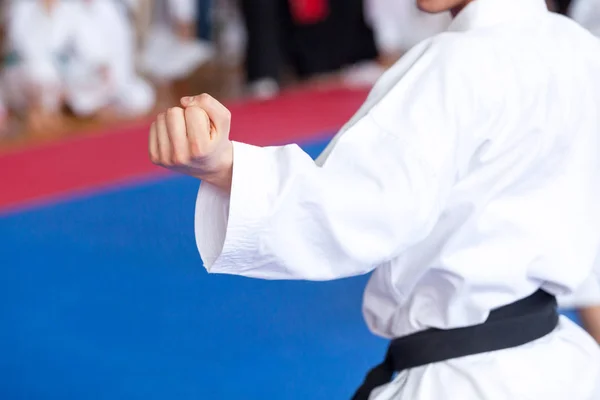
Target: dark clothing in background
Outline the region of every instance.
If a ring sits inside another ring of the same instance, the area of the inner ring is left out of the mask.
[[[373,33],[364,21],[363,0],[327,0],[327,13],[324,19],[319,19],[314,23],[303,23],[291,13],[290,0],[240,0],[248,34],[248,42],[246,62],[247,80],[252,81],[263,78],[272,78],[279,81],[284,64],[290,65],[300,78],[307,78],[317,74],[335,71],[342,67],[362,61],[377,58],[377,52]]]
[[[272,78],[279,81],[281,69],[285,58],[286,39],[285,35],[290,22],[284,21],[289,18],[285,11],[285,0],[241,0],[240,5],[247,32],[246,65],[246,79],[251,82],[264,78]]]
[[[209,41],[212,39],[212,20],[213,0],[198,0],[198,10],[197,31],[198,38]]]

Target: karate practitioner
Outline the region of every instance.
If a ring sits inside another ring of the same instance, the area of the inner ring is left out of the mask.
[[[62,108],[65,98],[64,82],[62,78],[63,67],[68,56],[70,41],[76,29],[78,4],[56,0],[42,0],[22,1],[12,0],[4,4],[6,8],[6,30],[5,57],[2,74],[4,93],[7,106],[23,114],[29,129],[39,131],[49,131],[60,127],[62,119]]]
[[[18,111],[25,110],[29,130],[42,132],[62,128],[63,107],[67,106],[76,116],[110,118],[122,116],[127,117],[142,115],[152,108],[154,101],[153,89],[134,74],[133,53],[129,59],[125,58],[127,51],[126,30],[115,1],[85,0],[37,0],[28,2],[15,1],[9,2],[8,55],[3,74],[3,81],[9,106]]]
[[[135,117],[146,114],[153,108],[155,101],[155,92],[151,85],[142,78],[136,71],[135,51],[135,33],[128,14],[128,4],[120,0],[83,0],[85,19],[78,25],[89,35],[87,51],[92,47],[102,49],[106,66],[107,84],[101,86],[100,94],[108,87],[109,91],[99,97],[99,101],[107,105],[117,113],[116,117]],[[74,95],[78,94],[82,99],[91,95],[88,91],[75,88]]]
[[[214,55],[214,47],[206,42],[196,38],[195,31],[198,9],[196,0],[157,0],[151,4],[151,25],[147,35],[144,39],[145,46],[142,52],[141,66],[144,71],[155,79],[164,83],[185,78],[197,68],[212,59]],[[136,0],[140,2],[144,0]]]
[[[297,146],[258,147],[229,140],[230,111],[208,95],[182,99],[182,108],[173,108],[158,116],[150,131],[149,150],[152,162],[201,179],[195,220],[197,244],[207,271],[268,279],[330,280],[374,271],[365,292],[363,313],[372,332],[392,340],[384,361],[369,373],[354,398],[382,400],[566,400],[600,399],[600,348],[584,330],[557,314],[556,296],[572,293],[591,275],[600,244],[600,41],[573,21],[548,12],[545,0],[417,0],[420,8],[428,12],[451,11],[455,17],[447,32],[429,39],[412,49],[379,80],[363,106],[334,139],[316,163]]]

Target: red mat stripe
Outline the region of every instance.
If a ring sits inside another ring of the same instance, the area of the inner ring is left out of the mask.
[[[121,181],[127,181],[163,172],[148,161],[147,150],[147,134],[149,122],[109,131],[103,134],[81,137],[61,142],[0,155],[0,207],[9,207],[74,191],[80,191]],[[287,93],[272,101],[230,104],[233,117],[232,139],[259,145],[267,145],[310,140],[338,129],[346,122],[365,99],[366,92],[342,89],[317,90],[313,89]]]

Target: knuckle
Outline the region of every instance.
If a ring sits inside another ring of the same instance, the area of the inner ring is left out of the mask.
[[[218,108],[220,108],[220,114],[222,118],[229,119],[231,118],[231,112],[227,107],[223,106],[222,106]]]
[[[190,146],[190,153],[193,158],[198,159],[204,157],[205,155],[204,149],[199,145],[196,143],[192,143]]]
[[[196,107],[192,107],[194,108],[189,108],[184,111],[185,115],[185,117],[191,119],[192,121],[203,117],[208,119],[208,117],[206,113],[203,109]]]
[[[160,161],[160,165],[167,168],[173,167],[174,165],[171,157],[165,157]]]
[[[212,98],[209,94],[205,93],[203,93],[198,96],[198,102],[201,104],[205,104],[209,103],[212,99]]]
[[[174,167],[175,166],[185,166],[188,164],[189,160],[187,156],[183,154],[177,153],[175,153],[172,157],[171,161]]]
[[[192,117],[196,112],[197,108],[195,107],[189,107],[191,108],[186,108],[184,111],[184,116],[187,118]]]
[[[167,110],[167,115],[170,117],[176,117],[181,115],[183,111],[183,109],[179,107],[172,107]]]

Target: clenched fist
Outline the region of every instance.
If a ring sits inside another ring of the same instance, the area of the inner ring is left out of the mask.
[[[149,151],[151,160],[154,164],[195,177],[215,185],[226,191],[230,190],[231,184],[233,157],[233,146],[229,138],[231,115],[228,109],[209,95],[205,94],[199,96],[182,98],[181,103],[183,108],[175,107],[159,115],[151,128],[149,138]]]

